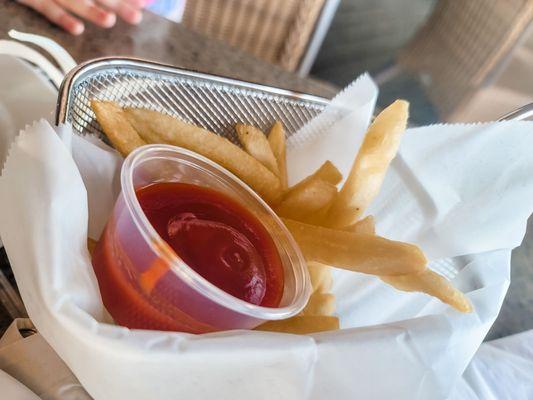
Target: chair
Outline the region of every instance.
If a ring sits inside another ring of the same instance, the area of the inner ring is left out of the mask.
[[[189,0],[186,4],[182,22],[188,28],[212,38],[219,39],[248,52],[268,62],[279,65],[285,69],[292,71],[299,69],[306,55],[311,51],[311,58],[314,58],[337,6],[339,0],[193,0]],[[305,67],[300,69],[303,73],[307,73],[313,60],[307,59]]]
[[[426,88],[429,97],[436,107],[442,120],[455,120],[454,115],[472,99],[479,89],[491,83],[505,64],[513,50],[524,36],[533,16],[533,0],[471,0],[467,1],[447,0],[440,0],[436,5],[433,13],[425,24],[398,56],[398,64],[407,71],[417,73]]]

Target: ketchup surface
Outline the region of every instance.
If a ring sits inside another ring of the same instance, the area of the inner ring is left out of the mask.
[[[161,237],[187,265],[213,284],[231,295],[253,304],[269,307],[278,307],[283,294],[284,280],[282,264],[274,242],[260,221],[249,211],[230,197],[217,191],[190,184],[171,182],[173,183],[156,183],[140,189],[136,192],[140,205],[149,221]]]

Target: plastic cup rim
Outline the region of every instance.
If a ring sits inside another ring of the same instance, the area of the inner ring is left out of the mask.
[[[305,306],[310,295],[310,280],[304,257],[295,241],[283,223],[270,207],[246,184],[233,174],[218,164],[199,154],[181,147],[164,144],[151,144],[136,149],[127,156],[122,166],[120,179],[123,198],[130,215],[139,231],[154,253],[168,263],[173,272],[198,292],[212,301],[233,311],[263,320],[275,320],[286,319],[299,313]],[[300,280],[302,285],[301,292],[290,305],[282,307],[265,307],[249,303],[230,294],[214,285],[191,268],[168,246],[155,245],[155,243],[165,243],[153,227],[146,217],[137,198],[133,184],[133,172],[136,165],[149,154],[163,151],[189,157],[202,163],[206,163],[212,168],[224,179],[232,181],[249,193],[252,197],[273,219],[291,247],[299,261],[296,265],[292,264],[293,269],[299,267],[300,271],[295,270],[295,275],[303,275]]]

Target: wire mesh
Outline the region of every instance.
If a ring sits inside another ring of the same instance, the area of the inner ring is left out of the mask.
[[[65,121],[70,122],[75,130],[82,134],[94,134],[105,140],[105,136],[90,107],[90,101],[93,99],[117,101],[121,106],[145,108],[162,112],[200,126],[223,136],[237,144],[234,126],[237,122],[249,123],[267,132],[275,121],[282,121],[289,136],[324,109],[328,101],[317,97],[296,94],[273,88],[201,74],[191,74],[187,71],[167,68],[159,69],[155,66],[132,64],[109,63],[109,65],[101,64],[96,68],[80,69],[68,88]]]

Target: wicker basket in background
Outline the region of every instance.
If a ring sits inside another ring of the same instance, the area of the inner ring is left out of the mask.
[[[399,55],[398,63],[407,70],[419,74],[425,84],[429,97],[436,106],[442,120],[454,120],[454,114],[460,111],[482,87],[488,85],[508,58],[530,25],[533,14],[533,0],[471,0],[467,1],[449,0],[439,0],[436,5],[434,12],[425,24]]]
[[[271,63],[277,64],[290,71],[296,70],[305,52],[324,4],[326,0],[187,0],[182,23],[190,29],[203,34],[226,42]]]

